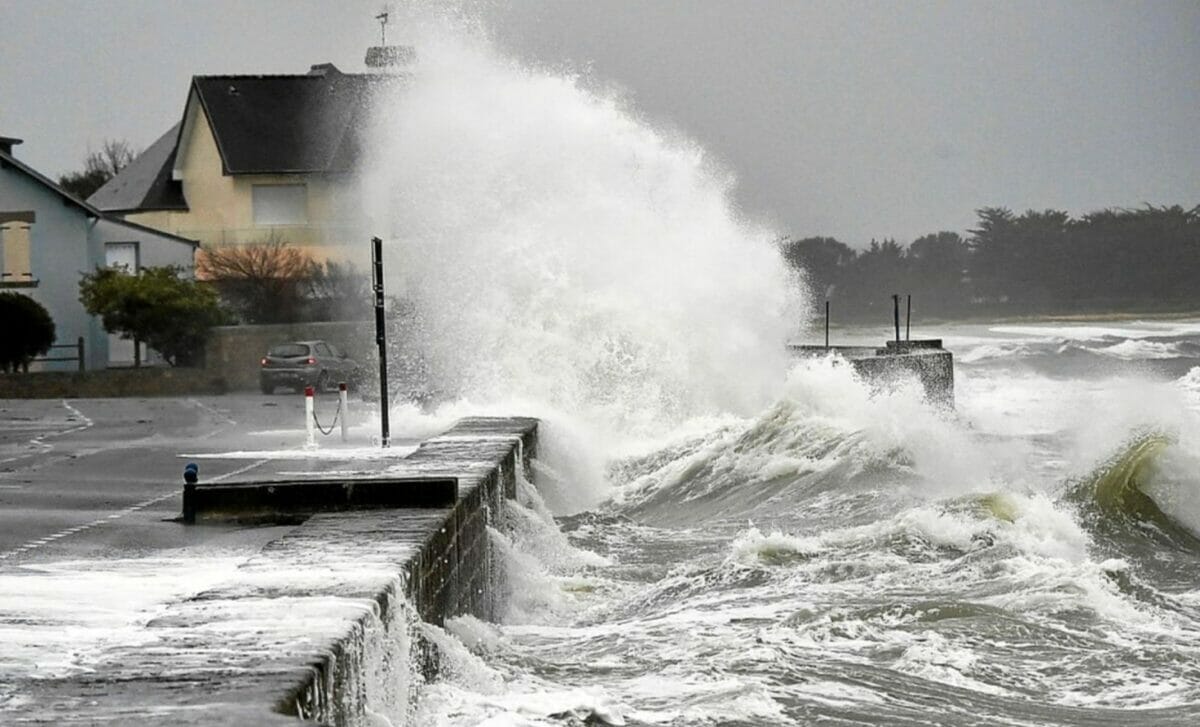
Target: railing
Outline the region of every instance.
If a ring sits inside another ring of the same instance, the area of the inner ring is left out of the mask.
[[[51,356],[32,359],[31,362],[51,362],[78,361],[78,371],[82,372],[85,371],[85,350],[84,339],[82,336],[77,338],[76,342],[72,344],[57,344],[50,346],[51,352],[55,349],[73,349],[76,355],[70,356]],[[25,372],[28,372],[28,363],[23,367]]]

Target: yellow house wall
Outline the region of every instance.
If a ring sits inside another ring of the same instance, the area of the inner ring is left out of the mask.
[[[155,211],[131,214],[126,217],[131,221],[200,241],[205,246],[249,244],[279,239],[296,245],[318,259],[349,260],[360,264],[368,244],[350,230],[344,211],[336,210],[336,203],[351,182],[347,175],[290,174],[286,175],[224,175],[219,149],[205,113],[193,98],[191,113],[196,114],[189,138],[180,140],[182,184],[184,197],[189,207],[188,211]],[[252,189],[254,184],[304,184],[306,189],[308,225],[256,226],[253,218]]]

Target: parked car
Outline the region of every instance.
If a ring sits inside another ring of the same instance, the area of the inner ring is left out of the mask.
[[[287,386],[299,390],[312,385],[319,391],[334,388],[340,383],[356,383],[359,365],[327,341],[313,340],[283,343],[273,346],[261,360],[260,385],[263,394],[271,394],[278,386]]]

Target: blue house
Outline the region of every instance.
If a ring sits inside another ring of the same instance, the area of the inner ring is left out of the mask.
[[[145,266],[177,265],[191,271],[197,242],[113,217],[60,188],[57,184],[14,157],[13,148],[22,140],[0,136],[0,290],[15,290],[36,300],[48,310],[56,326],[57,344],[75,344],[80,337],[84,342],[84,365],[88,370],[133,364],[136,358],[154,360],[153,352],[135,352],[134,343],[105,333],[99,319],[87,313],[78,299],[80,275],[105,265],[125,265],[132,273]],[[38,364],[42,369],[74,369],[80,364],[72,362]]]

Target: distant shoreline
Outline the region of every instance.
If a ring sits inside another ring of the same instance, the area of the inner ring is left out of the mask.
[[[1031,314],[1015,316],[985,317],[977,317],[957,319],[946,319],[924,318],[922,323],[944,323],[948,324],[961,323],[997,323],[1001,324],[1018,323],[1076,323],[1114,321],[1124,322],[1142,320],[1165,321],[1200,319],[1200,311],[1185,311],[1181,312],[1145,312],[1141,313],[1121,312],[1053,314]]]
[[[997,325],[1059,323],[1079,323],[1149,321],[1177,321],[1195,319],[1200,321],[1200,309],[1195,311],[1155,312],[1135,313],[1131,312],[1040,314],[1010,315],[993,317],[985,316],[977,316],[957,318],[944,318],[932,316],[920,316],[914,312],[913,325],[919,325],[927,329],[933,326],[974,325],[997,324]],[[833,330],[840,330],[866,327],[874,325],[871,321],[855,320],[834,322],[830,325]],[[812,318],[812,326],[822,325],[822,318]],[[890,319],[887,323],[890,329]]]

